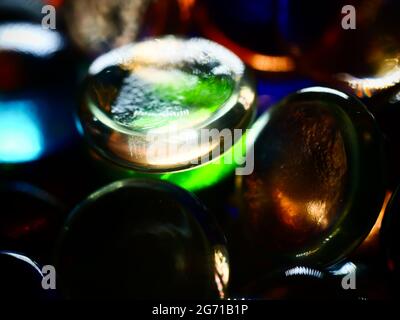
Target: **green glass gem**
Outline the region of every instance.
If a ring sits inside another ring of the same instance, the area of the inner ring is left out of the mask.
[[[237,164],[223,161],[234,152],[239,152],[235,146],[242,146],[243,136],[236,138],[234,130],[243,130],[243,134],[254,117],[255,109],[255,93],[244,66],[238,57],[220,45],[204,39],[194,39],[184,40],[170,37],[159,39],[152,39],[116,49],[96,59],[90,67],[80,117],[82,128],[86,138],[97,152],[104,157],[123,167],[135,170],[129,174],[136,175],[144,172],[155,174],[160,178],[174,182],[190,190],[198,189],[211,184],[230,173]],[[225,129],[235,137],[225,149],[222,133]],[[214,131],[222,134],[203,140],[205,132]],[[208,175],[208,182],[204,182],[204,174]]]

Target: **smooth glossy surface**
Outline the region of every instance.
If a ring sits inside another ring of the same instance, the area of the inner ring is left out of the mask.
[[[222,137],[210,141],[203,138],[206,130],[216,129],[220,132],[225,129],[231,132],[235,129],[246,129],[253,117],[255,96],[254,90],[247,78],[244,65],[233,53],[214,43],[204,39],[196,39],[184,40],[170,37],[154,39],[122,47],[99,57],[90,66],[86,89],[80,114],[81,123],[86,137],[95,149],[103,156],[123,166],[141,171],[162,172],[176,171],[196,166],[200,157],[215,158],[215,150],[222,149]]]
[[[229,264],[224,239],[212,219],[199,202],[184,190],[163,182],[143,180],[125,180],[110,185],[93,194],[82,204],[74,210],[67,222],[57,252],[57,269],[62,290],[67,298],[130,298],[137,299],[160,298],[172,299],[177,298],[185,299],[196,298],[223,298],[226,294],[226,288],[229,278]]]
[[[400,3],[396,0],[388,0],[384,1],[376,0],[360,0],[355,6],[357,14],[357,24],[355,29],[350,33],[342,29],[336,31],[336,39],[329,44],[324,50],[320,50],[323,55],[316,59],[325,71],[337,73],[333,76],[346,85],[358,96],[367,98],[386,91],[400,84],[400,67],[399,62],[400,44],[400,38],[397,31],[400,25],[398,17],[398,13],[400,9]],[[311,53],[311,59],[309,65],[310,67],[313,63]],[[337,62],[333,64],[329,63],[333,60]],[[351,50],[352,54],[348,54]]]
[[[367,235],[379,214],[384,195],[382,165],[381,137],[373,118],[363,105],[355,99],[338,91],[326,88],[314,87],[300,91],[286,98],[271,110],[268,121],[255,142],[255,169],[252,175],[243,177],[244,196],[243,201],[243,212],[240,218],[244,239],[248,240],[254,251],[254,260],[275,263],[283,261],[305,261],[320,265],[328,265],[341,259],[351,252]]]

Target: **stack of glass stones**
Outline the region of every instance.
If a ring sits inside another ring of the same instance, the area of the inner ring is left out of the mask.
[[[245,153],[245,134],[255,115],[255,89],[241,60],[231,52],[220,45],[204,39],[196,38],[185,40],[172,37],[166,37],[159,39],[152,39],[125,46],[111,51],[97,58],[90,67],[80,113],[81,125],[85,136],[91,145],[101,156],[135,172],[155,173],[162,179],[171,181],[191,190],[207,187],[228,174],[238,165],[234,152]],[[215,177],[204,184],[198,183],[203,174]]]

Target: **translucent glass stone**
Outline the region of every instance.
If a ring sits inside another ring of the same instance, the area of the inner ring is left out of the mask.
[[[244,65],[233,53],[215,43],[202,39],[183,40],[170,37],[159,39],[153,39],[125,46],[114,50],[96,59],[90,67],[80,116],[82,127],[88,139],[99,153],[121,165],[143,171],[172,171],[192,167],[198,164],[197,159],[206,156],[213,158],[212,151],[221,148],[221,138],[212,142],[201,140],[202,130],[209,129],[223,130],[246,129],[254,114],[255,91],[247,78]],[[149,156],[154,151],[162,154]],[[164,146],[159,148],[157,142]]]
[[[318,265],[329,265],[342,259],[358,246],[368,234],[378,216],[384,197],[381,135],[372,116],[358,100],[338,91],[328,88],[315,87],[302,90],[286,98],[260,119],[264,125],[256,125],[262,128],[254,146],[255,168],[251,175],[243,177],[243,212],[239,219],[242,237],[249,242],[246,252],[256,260],[259,267],[267,264],[292,263],[310,263]]]
[[[167,183],[151,180],[127,180],[114,183],[94,193],[72,212],[64,228],[57,254],[57,269],[60,287],[65,296],[72,299],[109,298],[143,299],[154,298],[160,299],[221,298],[225,297],[229,278],[229,263],[224,238],[213,219],[205,210],[201,203],[184,190]]]
[[[312,266],[302,265],[294,265],[289,267],[285,267],[271,272],[267,275],[247,286],[245,295],[248,297],[270,300],[308,300],[312,301],[329,300],[346,300],[350,301],[369,300],[380,300],[389,298],[382,273],[375,270],[371,267],[360,264],[355,264],[349,261],[344,261],[327,269]]]

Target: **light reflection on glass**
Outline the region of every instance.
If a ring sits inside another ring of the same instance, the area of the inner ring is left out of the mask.
[[[339,80],[341,80],[348,84],[355,92],[357,96],[361,98],[365,97],[369,97],[373,96],[376,92],[392,87],[400,82],[400,69],[398,59],[388,59],[384,61],[384,62],[380,70],[375,77],[370,77],[360,78],[353,76],[349,74],[342,74],[338,75]]]
[[[237,56],[223,47],[206,39],[196,38],[185,40],[170,36],[158,39],[152,39],[128,45],[109,52],[97,58],[90,67],[85,98],[80,115],[83,131],[100,153],[124,166],[143,171],[166,172],[188,169],[216,159],[220,156],[219,150],[223,143],[221,137],[214,139],[213,129],[223,135],[224,130],[232,132],[236,129],[245,129],[252,120],[255,106],[255,93],[245,71],[245,66]],[[203,138],[205,131],[210,133],[212,141]],[[237,139],[230,139],[230,147]],[[224,142],[224,152],[228,151]]]
[[[308,267],[300,266],[296,266],[285,271],[285,276],[287,277],[301,275],[307,276],[311,276],[317,278],[323,278],[323,274],[322,272]]]
[[[336,95],[347,100],[349,100],[350,99],[348,95],[338,90],[333,89],[325,87],[321,87],[315,86],[316,87],[311,87],[303,89],[302,89],[299,91],[300,93],[313,92],[327,93]]]
[[[339,268],[340,269],[330,271],[330,273],[336,276],[343,276],[352,273],[356,272],[356,270],[357,268],[355,264],[351,262],[347,262]]]
[[[0,251],[0,253],[7,255],[22,261],[28,264],[34,268],[41,276],[43,276],[41,271],[36,263],[34,262],[29,258],[20,254],[15,253],[7,251]]]
[[[46,57],[59,51],[64,47],[64,42],[60,34],[54,31],[45,29],[39,24],[21,23],[9,23],[0,25],[0,50],[7,50],[16,51],[40,57]]]
[[[214,250],[215,270],[215,279],[220,296],[221,299],[225,298],[226,289],[228,284],[229,280],[230,273],[229,262],[226,250],[224,248],[220,247]]]
[[[285,224],[294,228],[298,228],[299,221],[306,220],[314,224],[319,228],[324,229],[328,226],[329,222],[328,218],[329,214],[329,209],[331,209],[327,207],[327,202],[322,200],[298,201],[290,198],[278,189],[274,191],[274,199],[280,211],[282,220]]]
[[[196,18],[200,21],[200,25],[203,33],[208,37],[228,48],[234,52],[247,64],[255,70],[267,72],[292,72],[295,68],[295,62],[291,57],[282,55],[283,56],[276,56],[257,53],[238,44],[231,40],[212,23],[203,9],[196,13]]]

